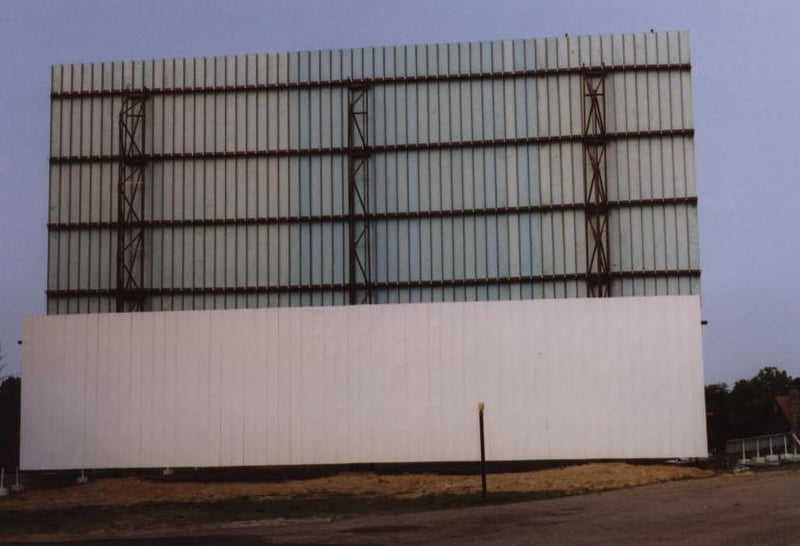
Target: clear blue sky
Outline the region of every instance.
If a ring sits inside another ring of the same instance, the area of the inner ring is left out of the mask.
[[[704,316],[709,322],[704,331],[706,382],[732,381],[754,375],[762,365],[775,364],[800,377],[800,311],[798,221],[800,202],[800,62],[797,55],[797,33],[800,28],[800,4],[788,1],[685,1],[455,0],[225,1],[81,0],[69,1],[5,0],[0,11],[0,329],[0,339],[10,372],[18,372],[21,316],[44,313],[48,167],[49,65],[60,63],[460,41],[660,30],[690,30],[692,53]]]

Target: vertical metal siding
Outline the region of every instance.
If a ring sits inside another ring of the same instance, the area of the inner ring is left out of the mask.
[[[186,93],[155,93],[147,104],[147,153],[180,155],[343,147],[347,120],[345,86],[236,90],[232,87],[348,79],[482,73],[493,76],[482,79],[375,83],[370,90],[370,133],[375,146],[538,137],[580,134],[582,97],[579,73],[507,77],[509,71],[606,65],[661,65],[689,62],[687,33],[663,32],[628,35],[567,37],[542,39],[54,66],[52,76],[51,158],[102,158],[51,162],[48,269],[48,313],[112,311],[116,248],[116,208],[118,95],[66,96],[62,93],[130,89],[187,89]],[[203,289],[203,293],[153,295],[149,303],[152,310],[344,304],[346,291],[214,294],[212,289],[264,286],[342,285],[348,277],[346,221],[208,225],[168,225],[172,222],[345,215],[346,211],[346,162],[341,152],[304,156],[159,159],[148,164],[145,219],[164,223],[146,231],[145,285],[154,289]],[[585,296],[583,280],[532,283],[491,283],[492,278],[581,274],[586,270],[584,212],[576,210],[376,219],[372,221],[373,281],[380,283],[489,279],[479,286],[387,288],[376,291],[377,302],[515,299]],[[583,202],[583,156],[579,141],[452,148],[377,151],[372,156],[371,212],[383,214],[579,203]],[[697,206],[679,203],[614,208],[609,212],[612,272],[698,270]],[[609,200],[627,200],[696,197],[692,136],[613,140],[607,147]],[[689,70],[611,72],[606,80],[608,132],[633,132],[693,128]],[[692,276],[616,278],[614,295],[698,294],[699,278]],[[211,92],[191,91],[203,87],[228,88]]]
[[[706,454],[699,296],[449,304],[426,304],[95,315],[27,318],[23,327],[22,466],[26,469],[223,466],[474,460],[477,453],[476,402],[486,402],[488,458],[496,460],[699,457]]]

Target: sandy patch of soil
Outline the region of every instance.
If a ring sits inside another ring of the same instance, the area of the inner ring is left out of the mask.
[[[22,494],[0,499],[0,509],[36,510],[78,506],[120,506],[149,502],[212,502],[246,498],[254,500],[302,496],[323,497],[339,495],[386,496],[413,498],[428,495],[474,493],[480,491],[480,476],[417,474],[381,475],[369,472],[360,472],[313,479],[278,482],[212,483],[170,482],[155,481],[134,477],[101,479],[85,484],[55,489],[27,490]],[[529,472],[490,474],[487,478],[489,492],[559,491],[568,492],[592,491],[635,486],[679,479],[709,477],[713,472],[695,468],[663,465],[634,465],[623,463],[592,463]]]

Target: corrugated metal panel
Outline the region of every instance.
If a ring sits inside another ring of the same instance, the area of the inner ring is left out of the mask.
[[[607,144],[608,200],[634,202],[609,211],[611,265],[614,295],[699,294],[699,261],[693,145],[688,35],[677,32],[249,55],[54,66],[52,76],[52,96],[48,313],[102,312],[114,309],[118,153],[117,122],[122,90],[148,90],[146,151],[153,156],[147,169],[145,220],[161,224],[147,228],[145,266],[150,310],[337,304],[346,302],[347,258],[347,82],[352,78],[377,78],[370,86],[370,143],[378,147],[370,159],[373,275],[377,302],[430,301],[584,296],[586,270],[583,155],[579,140],[552,141],[581,134],[581,66],[612,66],[606,81],[607,131],[629,135]],[[430,282],[480,280],[464,287],[433,286]],[[427,217],[426,212],[473,211],[456,217]],[[463,146],[420,150],[422,144],[455,142]],[[264,155],[286,150],[316,150],[313,154]],[[279,294],[250,288],[295,287]],[[502,139],[544,139],[534,142],[495,142]],[[213,293],[223,287],[240,293]],[[688,197],[680,202],[652,201]],[[657,136],[657,131],[684,131]]]
[[[306,464],[475,460],[478,456],[476,403],[486,402],[487,454],[489,460],[694,457],[706,455],[699,297],[679,297],[551,300],[545,301],[397,305],[41,317],[26,318],[23,331],[22,464],[25,469]]]

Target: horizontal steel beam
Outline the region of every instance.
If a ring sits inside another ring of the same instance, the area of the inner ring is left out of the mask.
[[[366,154],[472,148],[554,144],[585,142],[585,137],[579,134],[513,138],[419,143],[372,145],[358,150]],[[267,157],[282,157],[348,154],[350,150],[347,146],[310,148],[262,150],[251,150],[173,153],[149,153],[142,156],[142,161],[178,161],[240,159]],[[609,141],[635,139],[652,139],[676,137],[694,137],[694,129],[657,130],[607,133],[604,138]],[[51,164],[63,164],[109,162],[120,161],[121,155],[105,155],[53,156],[50,159]]]
[[[461,287],[576,281],[586,281],[588,277],[586,273],[559,274],[467,279],[397,281],[374,281],[370,284],[373,290]],[[288,293],[345,292],[350,289],[350,283],[325,284],[225,287],[161,288],[146,288],[142,291],[145,296],[183,296],[273,294]],[[609,272],[609,277],[613,279],[700,277],[702,270],[696,269],[679,270],[617,271]],[[114,296],[114,289],[52,289],[45,292],[48,297],[97,297]]]
[[[227,85],[147,88],[121,89],[100,89],[73,91],[51,91],[51,97],[67,99],[130,95],[134,93],[146,93],[151,96],[160,95],[227,93],[295,89],[330,88],[340,87],[345,88],[362,85],[373,85],[390,84],[394,85],[442,82],[455,82],[494,79],[507,79],[531,77],[541,77],[567,75],[579,75],[588,70],[599,69],[607,73],[646,72],[691,71],[691,63],[669,63],[667,64],[640,64],[606,65],[595,67],[576,67],[550,68],[473,73],[425,75],[385,76],[362,78],[335,79],[319,81],[278,82],[270,83]]]
[[[355,219],[361,221],[382,221],[485,216],[556,212],[563,211],[580,211],[586,208],[585,203],[564,203],[562,204],[547,204],[467,209],[391,212],[360,214],[355,215]],[[138,225],[151,228],[207,227],[245,225],[275,225],[325,223],[346,223],[351,218],[346,214],[327,215],[287,216],[239,218],[193,219],[168,220],[164,219],[145,220]],[[697,205],[698,197],[672,197],[645,199],[609,201],[606,205],[609,209],[687,205]],[[117,222],[106,221],[104,222],[48,222],[48,230],[53,231],[63,231],[117,229]]]

